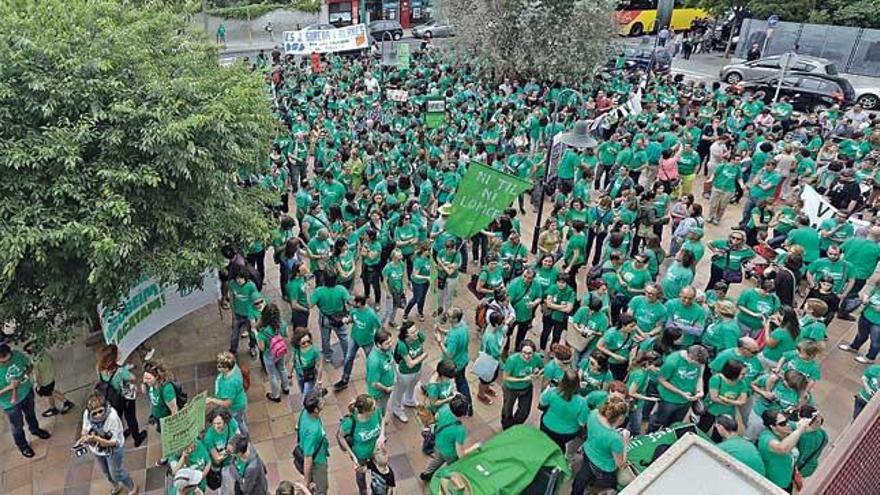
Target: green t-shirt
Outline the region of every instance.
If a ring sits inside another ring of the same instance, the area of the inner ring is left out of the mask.
[[[509,357],[502,367],[507,376],[518,378],[523,378],[532,375],[535,371],[543,368],[543,362],[536,352],[528,361],[524,359],[521,353],[515,353]],[[505,379],[504,386],[512,390],[525,390],[532,387],[532,381],[522,381],[512,382]]]
[[[709,364],[710,370],[714,373],[719,373],[727,362],[731,360],[737,360],[744,364],[746,368],[746,374],[744,378],[748,383],[752,383],[763,371],[763,366],[758,357],[754,356],[747,358],[739,353],[737,348],[721,351]]]
[[[654,373],[644,368],[636,368],[630,370],[626,377],[626,382],[627,390],[631,390],[634,383],[636,386],[636,392],[642,395],[646,395],[647,389],[649,385],[654,378]],[[634,407],[639,408],[644,407],[645,399],[639,399],[635,402]]]
[[[799,439],[797,448],[798,450],[797,467],[801,474],[805,478],[811,476],[817,469],[821,452],[828,444],[828,437],[825,431],[820,429],[815,431],[805,431]]]
[[[781,303],[778,297],[774,294],[770,293],[762,295],[758,293],[756,289],[749,288],[741,293],[737,301],[737,305],[766,316],[768,317],[777,311],[781,307]],[[747,314],[743,311],[737,311],[737,321],[753,330],[759,329],[763,324],[763,319]]]
[[[715,416],[725,414],[735,416],[735,406],[714,402],[711,398],[711,391],[714,389],[719,397],[724,397],[728,399],[736,399],[749,390],[749,384],[744,380],[740,379],[730,383],[720,374],[715,374],[710,378],[709,383],[710,393],[706,394],[705,403],[707,407],[707,411]]]
[[[435,400],[443,400],[452,396],[455,391],[453,380],[445,380],[438,382],[429,382],[425,384],[425,397]],[[438,408],[433,406],[428,401],[427,407],[431,412],[436,414]]]
[[[541,295],[546,295],[549,289],[554,286],[559,274],[558,269],[554,266],[547,268],[541,266],[535,267],[535,278],[533,283],[537,283],[541,289]]]
[[[877,264],[880,259],[880,244],[871,240],[857,237],[854,237],[842,243],[841,248],[845,261],[850,263],[852,270],[850,274],[852,278],[864,280],[870,278],[876,268]]]
[[[819,342],[823,342],[827,338],[826,326],[823,320],[819,320],[807,315],[799,318],[800,332],[797,339],[797,342],[808,340]]]
[[[732,193],[736,191],[736,187],[737,181],[742,177],[742,172],[739,164],[737,164],[726,162],[722,162],[716,165],[712,184],[713,188],[726,192]]]
[[[762,170],[757,174],[758,184],[752,184],[749,190],[751,197],[756,204],[761,202],[762,200],[770,198],[774,196],[776,188],[782,179],[781,175],[775,170],[769,172]]]
[[[796,349],[796,342],[788,330],[782,327],[779,327],[770,332],[770,337],[777,342],[776,347],[765,346],[762,352],[763,357],[768,360],[775,362],[779,360],[784,353]]]
[[[635,342],[633,332],[627,334],[621,331],[617,327],[612,327],[607,330],[601,338],[604,343],[604,347],[608,350],[614,353],[628,358],[631,349]],[[609,363],[619,364],[627,362],[628,359],[621,360],[609,356]]]
[[[560,289],[558,284],[553,284],[547,291],[545,295],[548,300],[552,300],[554,304],[563,305],[571,303],[572,305],[576,300],[576,294],[570,286],[566,285],[561,289]],[[565,318],[571,313],[566,313],[562,311],[550,310],[550,318],[558,322],[565,321]]]
[[[332,287],[327,287],[323,286],[316,288],[312,294],[311,299],[311,304],[317,306],[321,313],[329,316],[343,314],[346,304],[351,299],[347,289],[340,285]]]
[[[792,483],[794,466],[794,458],[792,452],[780,453],[775,452],[770,446],[770,442],[778,440],[777,436],[770,430],[764,430],[760,435],[758,441],[758,449],[764,463],[766,472],[766,478],[782,489],[788,489]]]
[[[225,373],[219,373],[216,377],[214,391],[216,398],[224,400],[231,400],[229,411],[236,412],[245,410],[248,402],[246,393],[244,389],[243,379],[241,371],[237,364],[233,368],[228,377]]]
[[[880,325],[880,285],[874,287],[863,310],[862,314],[870,323]]]
[[[374,309],[368,306],[353,308],[350,312],[350,316],[352,320],[352,327],[351,332],[353,340],[361,347],[369,346],[373,345],[376,332],[381,328],[381,323],[379,318]]]
[[[632,261],[628,261],[622,265],[619,271],[619,278],[624,282],[621,286],[622,292],[629,297],[633,297],[639,293],[635,292],[630,289],[643,290],[647,284],[651,282],[652,278],[650,272],[646,269],[637,269]]]
[[[832,291],[838,295],[842,295],[843,290],[847,283],[853,276],[853,266],[845,260],[841,259],[835,262],[832,261],[828,258],[820,258],[808,266],[808,272],[812,274],[817,280],[826,277],[830,277],[833,281]]]
[[[738,343],[741,333],[740,327],[734,319],[723,319],[715,322],[709,325],[702,336],[702,343],[707,346],[713,348],[718,353],[724,350],[736,347]]]
[[[783,357],[785,360],[780,372],[782,374],[791,369],[793,369],[801,373],[811,380],[816,381],[821,380],[821,366],[819,362],[815,361],[805,360],[801,358],[797,350],[793,350],[784,353]]]
[[[393,386],[395,381],[395,368],[392,353],[383,351],[374,346],[366,361],[366,383],[367,393],[374,398],[378,400],[388,397],[388,393],[375,387],[376,383],[389,387]]]
[[[575,393],[569,400],[565,399],[555,387],[550,387],[541,394],[540,401],[541,406],[546,408],[542,416],[542,422],[545,427],[556,433],[563,434],[571,434],[580,431],[587,424],[588,410],[583,397]]]
[[[568,365],[562,365],[558,363],[556,359],[552,359],[544,366],[543,377],[552,385],[556,386],[563,377]]]
[[[706,310],[700,305],[693,302],[686,306],[680,299],[676,298],[671,300],[666,303],[667,317],[667,323],[670,323],[681,328],[696,327],[701,329],[704,327],[706,318]],[[686,347],[695,343],[699,337],[688,333],[683,333],[679,343],[680,346]]]
[[[665,321],[667,317],[667,310],[665,306],[661,301],[649,302],[646,296],[639,295],[632,298],[629,303],[629,309],[633,316],[639,329],[645,332],[649,332],[655,329],[658,325],[662,325]]]
[[[625,447],[622,435],[614,429],[607,426],[600,421],[598,411],[593,411],[589,413],[587,421],[587,439],[584,445],[584,452],[590,461],[600,470],[607,473],[616,472],[617,468],[614,455],[623,453]]]
[[[697,389],[698,382],[701,378],[701,366],[691,362],[686,359],[682,353],[686,351],[678,351],[667,356],[659,372],[659,377],[665,378],[670,384],[687,393],[694,394]],[[658,383],[658,389],[659,395],[662,400],[673,404],[686,404],[689,402],[685,398],[678,394],[673,392],[661,383]]]
[[[253,318],[257,317],[259,312],[256,308],[255,303],[261,296],[256,286],[253,281],[247,280],[244,284],[240,284],[235,280],[230,280],[229,286],[233,299],[233,305],[234,315],[241,316],[248,318]]]
[[[456,418],[447,404],[445,404],[439,408],[436,415],[435,432],[435,444],[438,455],[447,462],[452,462],[458,459],[456,445],[463,445],[467,436],[467,432],[465,427],[457,417]]]
[[[804,248],[804,252],[803,259],[804,263],[809,264],[817,260],[820,255],[820,239],[818,231],[812,227],[806,226],[797,228],[789,232],[786,239],[786,243],[790,245],[798,245]]]
[[[774,401],[768,401],[758,394],[753,407],[755,413],[759,418],[767,410],[772,408],[783,411],[796,407],[799,403],[800,397],[797,391],[788,387],[783,379],[778,379],[773,386],[772,392],[775,396]],[[765,388],[769,377],[766,374],[759,377],[755,382],[756,386]]]
[[[239,431],[239,426],[237,422],[234,418],[230,418],[228,423],[224,427],[222,431],[218,432],[213,426],[209,424],[204,433],[203,443],[208,450],[214,449],[219,453],[227,450],[227,446],[230,441]],[[232,460],[232,456],[227,456],[222,463],[223,466],[228,466]]]
[[[661,285],[665,299],[671,299],[679,297],[681,290],[692,283],[694,278],[694,270],[685,267],[675,260],[666,271],[661,281]]]
[[[590,359],[585,358],[581,360],[579,369],[580,387],[580,394],[586,396],[594,391],[602,389],[614,379],[608,369],[603,372],[596,372],[590,368]]]
[[[481,341],[481,351],[498,360],[500,360],[502,346],[506,332],[506,327],[502,325],[496,328],[492,328],[490,324],[484,331]]]
[[[447,334],[445,340],[445,344],[448,355],[447,357],[452,360],[455,365],[457,370],[461,370],[465,368],[469,361],[469,354],[468,350],[469,334],[467,325],[463,321],[456,326],[451,328]]]
[[[581,265],[585,263],[586,259],[586,237],[584,233],[576,233],[570,237],[565,247],[564,260],[573,266]]]
[[[866,402],[869,402],[877,391],[880,390],[880,364],[875,364],[867,367],[863,374],[862,385],[858,393],[859,397]]]
[[[516,322],[523,322],[530,321],[533,317],[533,312],[530,304],[532,301],[541,297],[541,286],[533,280],[531,283],[527,284],[522,277],[516,277],[510,284],[508,288],[508,299],[514,310],[514,314]]]
[[[399,357],[398,370],[402,374],[411,374],[420,372],[423,363],[419,363],[414,367],[408,367],[402,356],[409,356],[410,359],[415,359],[425,352],[423,346],[425,339],[424,334],[420,331],[415,341],[398,340],[395,350],[395,358]]]
[[[305,369],[312,368],[317,365],[317,361],[320,356],[319,352],[315,346],[311,345],[305,350],[301,350],[297,347],[293,347],[292,360],[294,369],[299,376],[302,376]]]
[[[827,237],[820,235],[820,248],[826,250],[832,245],[840,246],[846,241],[853,237],[855,231],[852,223],[846,222],[838,228],[838,222],[833,218],[828,218],[820,223],[819,228],[820,232],[825,231],[830,235]]]
[[[717,267],[722,269],[741,270],[743,264],[756,255],[754,251],[747,246],[744,245],[739,249],[729,251],[729,256],[726,254],[714,255],[711,262]],[[722,239],[713,241],[709,244],[716,249],[725,250],[729,250],[729,244],[727,240]]]
[[[202,471],[213,461],[205,445],[200,440],[196,439],[193,443],[194,447],[193,451],[187,456],[187,461],[185,465],[181,466],[199,471]],[[198,485],[203,492],[207,487],[207,479],[203,478],[199,485]],[[169,487],[169,495],[177,495],[178,491],[173,485]]]
[[[363,463],[372,458],[381,430],[380,424],[382,417],[382,412],[377,408],[369,418],[365,421],[354,419],[352,415],[346,415],[342,420],[340,424],[339,429],[345,434],[352,432],[352,444],[351,449],[354,455],[359,461]]]
[[[404,288],[404,278],[406,270],[406,265],[402,262],[396,263],[390,262],[382,269],[382,275],[387,283],[391,291],[398,294],[403,294]]]
[[[309,307],[309,302],[307,292],[306,293],[307,282],[304,277],[296,277],[289,280],[286,286],[286,292],[289,300],[294,301],[300,305],[307,308]]]
[[[27,356],[23,353],[19,351],[13,351],[9,361],[4,364],[0,364],[0,388],[5,388],[12,381],[18,381],[19,383],[15,390],[16,398],[13,402],[13,390],[0,395],[0,406],[4,409],[9,409],[24,400],[32,392],[32,382],[27,376],[27,371],[31,364]]]
[[[394,238],[396,242],[408,242],[418,238],[419,232],[418,228],[411,223],[407,224],[401,225],[395,229]],[[417,243],[409,243],[399,247],[402,254],[407,255],[414,254]]]
[[[717,445],[720,449],[756,472],[761,475],[765,475],[765,469],[764,462],[755,444],[739,436],[735,436],[727,439]]]
[[[151,405],[151,416],[158,420],[168,416],[172,413],[166,404],[176,400],[176,394],[172,382],[165,382],[159,387],[149,387],[148,394]]]
[[[299,417],[298,443],[303,451],[304,456],[311,456],[316,465],[326,465],[328,460],[329,452],[329,445],[324,427],[320,417],[314,417],[303,410]]]

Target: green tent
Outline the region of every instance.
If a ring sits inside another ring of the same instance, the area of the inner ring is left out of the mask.
[[[565,456],[558,446],[542,432],[532,426],[518,425],[494,436],[473,453],[439,470],[430,483],[431,494],[441,494],[441,480],[455,476],[456,480],[466,482],[470,489],[465,490],[448,490],[442,493],[459,493],[471,495],[518,494],[526,490],[541,472],[549,472],[556,468],[560,473],[556,481],[557,487],[570,477],[572,473]]]

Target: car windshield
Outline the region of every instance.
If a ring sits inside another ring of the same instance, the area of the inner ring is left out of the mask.
[[[828,75],[832,75],[835,76],[839,74],[838,68],[837,68],[836,64],[830,63],[825,66],[825,71]]]

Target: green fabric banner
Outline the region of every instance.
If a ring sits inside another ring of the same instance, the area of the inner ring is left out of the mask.
[[[184,407],[174,414],[161,419],[161,442],[163,456],[167,458],[180,452],[202,433],[205,426],[206,404],[206,393],[202,392],[191,399]]]
[[[512,175],[507,174],[476,162],[471,162],[456,191],[452,205],[452,211],[444,226],[448,232],[466,240],[488,226],[490,222],[502,214],[505,209],[509,207],[518,195],[531,187],[530,183]]]
[[[690,423],[675,423],[668,427],[649,434],[634,437],[627,448],[627,459],[632,465],[636,472],[640,473],[646,469],[655,459],[658,449],[662,447],[669,448],[687,433],[694,433],[703,438],[711,442],[711,440],[707,435]]]

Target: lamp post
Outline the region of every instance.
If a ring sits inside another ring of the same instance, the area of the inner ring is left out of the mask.
[[[539,234],[543,220],[543,210],[546,184],[546,180],[549,173],[551,155],[553,144],[553,136],[548,136],[546,146],[545,163],[544,172],[539,184],[540,190],[536,221],[534,228],[531,249],[532,255],[537,253],[538,240]],[[574,131],[561,134],[559,141],[561,144],[571,146],[580,149],[595,148],[598,144],[597,140],[588,134],[588,122],[581,120],[576,122]],[[558,124],[558,112],[559,100],[568,92],[575,94],[582,99],[584,99],[584,95],[573,89],[567,88],[558,94],[554,107],[554,113],[553,130],[555,130]]]

